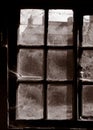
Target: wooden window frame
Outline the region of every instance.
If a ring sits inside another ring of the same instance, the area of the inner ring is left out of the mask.
[[[8,124],[12,124],[7,128],[7,126],[5,125],[6,126],[2,126],[7,129],[14,129],[13,128],[14,126],[16,130],[17,128],[21,129],[23,128],[25,129],[29,129],[34,128],[32,129],[39,128],[53,128],[57,129],[69,127],[67,128],[92,128],[93,126],[93,120],[82,120],[80,119],[81,111],[81,107],[78,108],[77,103],[77,92],[79,92],[80,97],[79,102],[79,107],[81,104],[81,91],[78,91],[78,87],[79,88],[81,84],[89,84],[93,85],[93,80],[92,82],[84,81],[79,80],[79,86],[77,84],[77,61],[78,54],[77,53],[77,34],[79,31],[79,42],[83,41],[82,40],[82,35],[81,37],[82,32],[82,28],[81,30],[82,25],[82,21],[83,15],[89,14],[87,15],[89,15],[93,14],[93,12],[92,8],[89,7],[91,6],[86,7],[86,9],[81,7],[82,8],[77,8],[73,7],[70,5],[65,5],[68,3],[63,2],[63,6],[61,2],[61,5],[58,4],[56,5],[50,3],[49,6],[43,6],[40,4],[44,2],[42,2],[39,4],[33,3],[35,2],[31,3],[32,5],[29,6],[29,5],[29,1],[26,5],[24,1],[23,5],[19,4],[18,7],[13,9],[13,13],[14,15],[15,16],[11,17],[12,15],[10,12],[9,17],[9,18],[7,27],[4,25],[5,28],[1,29],[1,30],[5,36],[4,38],[8,40],[8,49],[4,46],[0,48],[1,49],[0,56],[1,57],[2,61],[0,67],[5,63],[5,66],[2,67],[5,68],[5,71],[1,70],[1,71],[4,75],[3,77],[0,75],[2,87],[1,90],[6,90],[4,93],[3,92],[5,98],[1,101],[7,101],[7,96],[9,96],[8,99],[10,107],[12,103],[12,108],[15,107],[15,102],[16,102],[14,97],[16,97],[16,83],[17,77],[9,71],[9,76],[5,75],[8,73],[7,70],[7,59],[8,59],[8,63],[10,71],[15,69],[13,65],[15,65],[16,67],[17,61],[16,63],[17,59],[17,29],[19,25],[19,21],[20,17],[19,15],[20,9],[34,8],[37,9],[45,9],[46,15],[48,9],[55,9],[53,8],[60,9],[72,9],[74,12],[75,27],[73,28],[75,32],[73,35],[74,39],[73,43],[74,42],[75,43],[74,47],[73,51],[74,49],[75,58],[74,56],[75,66],[75,75],[74,86],[77,86],[73,88],[74,92],[74,97],[75,97],[73,105],[73,120],[34,120],[36,121],[30,120],[15,120],[15,110],[13,109],[11,110],[9,106],[7,111],[6,107],[7,108],[5,104],[8,104],[6,103],[2,106],[6,108],[4,109],[6,112],[3,119],[7,119],[4,123],[0,122],[3,124]],[[46,44],[47,35],[46,37],[47,29],[48,19],[46,16],[45,21],[45,37],[44,35],[45,43]],[[93,48],[91,47],[81,47],[81,49],[86,50],[90,49],[93,50]],[[9,114],[9,118],[8,120],[7,118],[7,114],[6,114],[9,109],[9,113],[12,113],[12,118]],[[77,113],[77,109],[79,109],[79,118],[77,114]],[[3,55],[7,58],[4,59],[2,59],[2,55]],[[7,29],[6,28],[8,27],[8,35],[6,32]],[[5,84],[7,83],[7,79],[9,84],[10,85]],[[8,52],[8,58],[7,56],[7,50]],[[10,93],[7,95],[7,91]],[[45,58],[46,56],[46,51],[45,53]],[[8,88],[8,90],[7,90],[6,85]],[[12,100],[11,102],[11,98],[13,98]],[[8,121],[9,119],[9,123],[7,123]],[[45,116],[46,118],[46,113]]]

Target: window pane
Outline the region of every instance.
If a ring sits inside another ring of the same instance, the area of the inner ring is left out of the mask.
[[[93,15],[89,16],[91,15],[87,15],[83,17],[83,46],[93,46]]]
[[[60,85],[56,86],[58,85],[49,85],[48,88],[48,119],[68,119],[72,118],[72,86],[70,85],[67,86],[63,85],[65,86]]]
[[[34,9],[22,9],[20,12],[20,24],[18,32],[18,44],[27,45],[40,45],[44,44],[44,29],[43,20],[44,14],[44,10]]]
[[[82,91],[83,95],[82,97],[83,99],[83,116],[93,116],[93,85],[84,85],[83,88],[83,93]]]
[[[49,23],[48,28],[48,45],[57,45],[55,46],[62,45],[60,46],[65,45],[72,45],[73,43],[73,11],[71,10],[62,10],[56,9],[58,10],[49,10],[49,18],[48,25]]]
[[[85,78],[93,80],[93,51],[91,50],[87,51],[89,50],[85,51],[83,51],[82,57],[81,60],[81,64],[82,68],[84,75],[83,73],[83,78]]]
[[[31,49],[27,50],[29,49],[22,49],[19,51],[18,58],[18,73],[21,77],[24,76],[31,76],[33,80],[34,79],[42,79],[43,73],[43,50]]]
[[[17,113],[16,118],[19,119],[38,119],[43,118],[43,100],[42,89],[42,85],[38,84],[40,85],[34,84],[19,84],[16,97],[17,99],[17,104],[16,115]]]
[[[47,78],[50,80],[62,80],[69,79],[73,79],[73,52],[70,50],[66,51],[60,50],[62,51],[58,50],[49,50],[48,53],[48,57],[47,72]]]

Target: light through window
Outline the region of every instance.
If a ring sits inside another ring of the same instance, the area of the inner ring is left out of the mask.
[[[17,71],[19,75],[18,77],[18,81],[19,83],[16,97],[17,101],[17,108],[16,112],[17,114],[16,118],[19,119],[40,119],[44,118],[44,113],[46,113],[47,117],[47,119],[71,119],[72,117],[72,91],[73,85],[72,87],[73,77],[73,49],[65,49],[66,46],[73,46],[73,11],[71,10],[49,10],[48,17],[49,17],[48,22],[47,44],[45,46],[44,39],[45,18],[45,14],[44,10],[31,9],[29,10],[21,10],[20,15],[20,23],[18,35],[18,42],[17,44],[19,48],[17,60]],[[70,80],[71,80],[71,84],[64,83],[63,85],[62,82]],[[27,81],[34,82],[34,84],[32,83],[27,84]],[[45,91],[45,85],[46,86],[46,93]],[[45,105],[45,101],[46,99],[46,103]]]

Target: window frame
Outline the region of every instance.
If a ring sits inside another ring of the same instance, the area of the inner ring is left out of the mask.
[[[62,127],[62,128],[68,126],[69,128],[73,128],[77,127],[78,128],[93,127],[93,122],[91,119],[90,121],[86,120],[82,120],[78,119],[77,110],[78,108],[77,103],[77,94],[76,94],[78,90],[77,83],[77,56],[77,36],[78,30],[80,34],[81,32],[81,28],[80,28],[82,25],[82,20],[79,19],[80,18],[87,13],[88,13],[88,15],[92,13],[93,15],[93,11],[91,9],[86,11],[81,9],[82,10],[75,9],[71,7],[67,7],[64,3],[65,6],[63,7],[57,5],[58,7],[57,9],[61,8],[62,9],[72,9],[74,11],[75,21],[75,26],[74,31],[75,29],[75,34],[73,36],[74,41],[73,42],[75,43],[74,50],[75,58],[74,56],[75,64],[75,73],[74,86],[77,86],[75,87],[74,88],[74,97],[75,95],[74,103],[73,115],[74,119],[72,120],[34,120],[36,121],[32,120],[14,120],[15,118],[15,111],[13,108],[12,112],[13,117],[8,117],[10,118],[9,120],[10,124],[14,125],[17,129],[18,128],[21,126],[25,128],[28,127],[29,130],[32,126],[33,128],[44,127],[53,127],[57,128]],[[25,10],[28,7],[30,8],[33,7],[36,9],[42,9],[40,4],[38,5],[32,4],[32,6],[27,6],[29,5],[28,3],[26,7],[24,3],[21,7],[21,4],[19,7],[16,11],[14,9],[14,18],[13,22],[11,19],[9,20],[8,29],[9,27],[8,34],[8,58],[9,68],[10,70],[14,70],[13,65],[15,65],[16,67],[17,61],[17,42],[17,29],[19,25],[19,21],[20,17],[19,15],[20,9],[24,7]],[[17,78],[16,75],[9,72],[9,87],[8,85],[9,90],[7,90],[11,93],[9,93],[9,102],[13,96],[16,97],[16,82]],[[49,7],[44,7],[43,9],[45,9],[47,14],[47,12],[48,8],[51,9],[56,7],[56,5],[54,5],[54,6],[50,4]],[[16,103],[15,98],[11,101],[10,105],[11,104],[13,105],[12,108],[14,107],[15,101]],[[46,17],[45,20],[45,25],[46,25],[48,20]],[[46,35],[47,31],[47,26],[46,26],[45,29]],[[47,37],[45,34],[45,42],[47,38]],[[10,107],[9,109],[10,113],[11,113]],[[78,109],[80,110],[82,109],[80,108]],[[12,126],[9,127],[12,128]],[[39,6],[41,7],[37,7]],[[8,17],[10,18],[12,17]],[[80,101],[79,103],[81,103]],[[78,17],[78,20],[77,18]],[[15,87],[12,87],[13,86]]]

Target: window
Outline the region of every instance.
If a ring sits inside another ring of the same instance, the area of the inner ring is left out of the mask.
[[[10,25],[9,36],[8,35],[9,41],[8,50],[9,58],[8,66],[9,73],[8,78],[9,80],[8,87],[9,115],[9,128],[22,128],[26,129],[35,128],[47,128],[47,127],[52,129],[57,128],[62,128],[66,129],[66,127],[72,128],[76,128],[92,126],[93,120],[92,105],[93,107],[92,96],[93,79],[92,68],[92,53],[93,49],[92,42],[92,16],[83,14],[76,10],[72,9],[57,9],[46,8],[42,9],[20,9],[16,14],[15,21]]]
[[[72,66],[73,60],[73,50],[64,48],[68,43],[68,33],[72,40],[72,29],[73,23],[71,23],[71,28],[69,32],[68,31],[69,25],[68,20],[71,14],[72,18],[73,18],[73,12],[69,10],[49,10],[49,19],[48,24],[49,22],[48,31],[48,41],[47,38],[47,34],[45,38],[46,39],[44,44],[44,11],[40,10],[36,10],[35,9],[31,10],[21,10],[21,14],[23,15],[22,19],[26,17],[28,12],[30,16],[30,18],[28,18],[28,22],[26,25],[21,24],[21,28],[26,26],[25,30],[23,32],[18,38],[22,37],[18,43],[18,47],[20,46],[18,53],[17,64],[18,62],[18,74],[20,75],[18,78],[18,82],[20,82],[18,88],[18,92],[17,103],[19,107],[18,108],[18,118],[21,119],[30,119],[63,119],[67,119],[72,118],[72,112],[69,112],[68,113],[69,106],[71,110],[72,111],[72,106],[69,102],[67,103],[68,98],[70,98],[70,102],[72,102],[72,83],[67,85],[67,83],[63,84],[61,82],[74,79],[73,78],[73,72]],[[67,66],[68,62],[69,62],[70,68],[72,72],[69,76],[69,69],[67,69]],[[68,55],[72,56],[71,61],[72,62],[67,60],[68,56]],[[28,104],[25,104],[26,100],[26,98],[29,94]],[[64,21],[62,21],[60,17],[64,17]],[[64,16],[60,16],[60,12],[62,12],[63,15]],[[22,117],[21,118],[21,114],[23,116],[24,114],[27,116]],[[70,92],[67,91],[69,91],[67,86],[69,86]],[[25,83],[29,80],[29,84]],[[58,21],[55,19],[59,17]],[[30,23],[29,21],[33,21],[33,23]],[[32,98],[38,98],[36,99],[32,100],[34,99]],[[27,109],[28,105],[30,107]],[[62,35],[59,33],[63,33]],[[25,95],[27,92],[27,96]],[[55,99],[59,97],[59,99]],[[23,106],[23,110],[22,108],[21,106]],[[68,13],[66,14],[63,13]],[[25,98],[23,99],[20,98]],[[62,114],[59,113],[64,113]],[[70,115],[69,117],[67,116]]]
[[[92,101],[92,95],[93,83],[92,85],[93,81],[93,76],[92,72],[93,73],[92,65],[91,61],[92,62],[93,49],[92,40],[92,26],[93,22],[92,24],[93,15],[84,15],[83,18],[83,26],[82,31],[83,37],[82,35],[83,41],[80,46],[80,52],[81,50],[80,59],[80,63],[82,68],[81,69],[82,76],[81,76],[82,78],[80,82],[80,86],[81,90],[79,91],[81,91],[82,99],[81,108],[82,106],[81,110],[82,116],[87,119],[93,119],[91,106],[92,104],[91,105]]]

